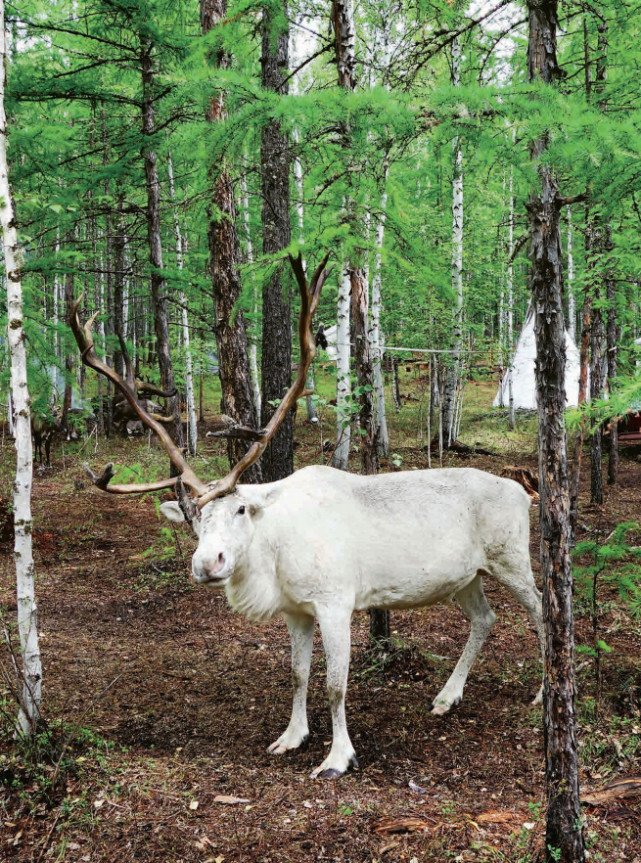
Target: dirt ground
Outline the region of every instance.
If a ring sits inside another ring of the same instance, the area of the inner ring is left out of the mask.
[[[544,783],[541,709],[528,706],[538,687],[540,670],[535,636],[523,613],[503,590],[488,582],[486,592],[499,620],[470,675],[463,703],[444,718],[430,715],[430,702],[450,674],[468,636],[468,623],[456,605],[392,614],[394,649],[387,657],[370,651],[367,616],[355,616],[347,718],[361,767],[336,781],[310,780],[308,775],[325,757],[332,732],[324,688],[324,660],[317,636],[310,685],[310,743],[301,751],[276,758],[265,751],[286,727],[291,707],[288,636],[282,620],[259,627],[232,613],[221,595],[190,583],[189,562],[194,543],[185,529],[175,531],[157,516],[153,500],[108,497],[86,484],[79,465],[86,455],[63,454],[57,446],[52,470],[36,474],[34,497],[37,586],[44,671],[44,704],[49,730],[38,743],[39,768],[27,752],[15,754],[8,717],[15,712],[7,687],[0,682],[0,707],[5,716],[0,744],[0,859],[15,861],[183,861],[190,863],[306,863],[310,861],[534,861],[542,848]],[[593,665],[589,655],[579,656],[578,695],[583,789],[599,789],[618,777],[641,775],[641,633],[611,588],[602,596],[601,633],[613,651],[603,657],[603,693],[597,714]],[[641,861],[641,808],[638,796],[584,808],[592,861]],[[590,507],[583,495],[579,539],[605,537],[618,521],[639,519],[641,464],[632,456],[622,460],[621,481],[601,509]],[[0,545],[0,600],[6,621],[15,618],[11,544]],[[453,457],[450,463],[472,465],[498,473],[506,460],[487,456]],[[117,442],[121,464],[141,459],[145,443]],[[590,643],[592,625],[585,606],[578,605],[577,643]],[[317,458],[307,431],[299,424],[299,462]],[[403,467],[427,465],[423,449],[403,449]],[[532,507],[532,557],[538,559],[538,514]],[[0,458],[9,460],[11,441],[4,441]],[[98,468],[108,459],[101,453],[89,460]],[[535,468],[535,456],[528,454],[519,463]]]

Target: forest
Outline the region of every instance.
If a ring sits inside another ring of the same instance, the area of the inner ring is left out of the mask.
[[[279,863],[286,861],[521,863],[641,861],[641,4],[628,0],[0,0],[0,223],[2,235],[0,314],[0,861]]]

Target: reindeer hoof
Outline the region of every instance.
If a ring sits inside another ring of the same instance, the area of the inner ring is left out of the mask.
[[[309,738],[309,734],[304,734],[297,743],[295,739],[288,740],[285,734],[266,749],[268,753],[276,755],[282,755],[289,751],[292,751],[305,745]]]
[[[327,779],[332,779],[337,778],[343,775],[343,772],[333,768],[322,771],[324,772],[319,773],[320,778]]]
[[[431,711],[432,715],[441,716],[445,715],[449,712],[451,708],[461,703],[461,697],[457,697],[452,702],[435,700],[432,705]]]
[[[319,778],[328,779],[333,779],[342,776],[347,770],[351,766],[355,768],[359,768],[359,765],[355,755],[352,755],[349,759],[344,769],[329,767],[323,769],[323,765],[313,771],[310,778],[315,779]]]

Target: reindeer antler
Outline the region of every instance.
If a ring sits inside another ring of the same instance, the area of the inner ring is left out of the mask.
[[[207,490],[207,485],[200,480],[186,461],[182,453],[165,428],[142,408],[133,389],[117,373],[98,357],[93,340],[92,327],[98,313],[94,314],[83,327],[80,322],[78,310],[83,298],[81,296],[72,306],[69,315],[68,322],[81,352],[82,362],[112,381],[121,391],[141,421],[158,435],[169,455],[170,460],[180,475],[184,484],[193,490],[196,494],[201,495]],[[118,494],[135,493],[174,487],[178,480],[178,476],[169,479],[147,484],[123,485],[108,485],[113,472],[107,467],[100,478],[92,477],[96,485],[103,490]]]
[[[298,283],[301,301],[301,309],[299,319],[299,338],[301,355],[296,377],[292,385],[284,396],[258,440],[254,442],[245,455],[224,478],[216,482],[212,488],[198,498],[198,506],[202,509],[208,502],[228,494],[233,491],[242,473],[257,461],[282,423],[285,416],[290,409],[304,393],[308,371],[316,351],[314,338],[311,327],[313,316],[317,308],[322,287],[330,272],[326,268],[330,255],[329,251],[323,258],[315,271],[309,284],[306,278],[301,253],[296,259],[289,255],[289,260]]]
[[[320,297],[322,286],[332,271],[326,269],[330,255],[329,251],[321,260],[308,285],[301,254],[296,258],[288,256],[299,287],[301,302],[299,321],[300,361],[294,382],[283,398],[264,430],[253,433],[257,438],[245,455],[224,478],[208,485],[200,481],[162,424],[143,409],[136,397],[133,387],[97,356],[94,345],[92,327],[98,312],[82,327],[78,313],[82,297],[72,305],[68,321],[80,349],[83,362],[112,381],[121,391],[141,421],[158,435],[180,476],[147,484],[109,485],[113,472],[113,465],[108,465],[99,478],[86,468],[96,486],[106,491],[119,494],[137,493],[174,487],[181,491],[181,482],[198,495],[197,506],[201,509],[209,502],[232,492],[243,472],[257,461],[282,423],[286,414],[306,391],[305,387],[308,371],[316,351],[311,325]],[[128,378],[132,377],[128,368]]]

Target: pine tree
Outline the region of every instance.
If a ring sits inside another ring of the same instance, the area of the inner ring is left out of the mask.
[[[569,514],[569,494],[564,416],[565,402],[565,333],[560,216],[563,203],[554,169],[543,157],[547,144],[547,135],[533,141],[531,153],[540,181],[540,190],[533,191],[528,203],[531,269],[530,284],[535,311],[536,357],[536,384],[537,388],[541,541],[541,564],[543,579],[543,608],[546,636],[546,672],[544,686],[544,724],[547,791],[546,860],[562,859],[567,863],[583,863],[585,858],[579,793],[578,760],[574,705],[574,623],[572,603],[571,532]],[[529,26],[528,58],[528,80],[553,86],[560,73],[557,58],[557,0],[528,0]]]

